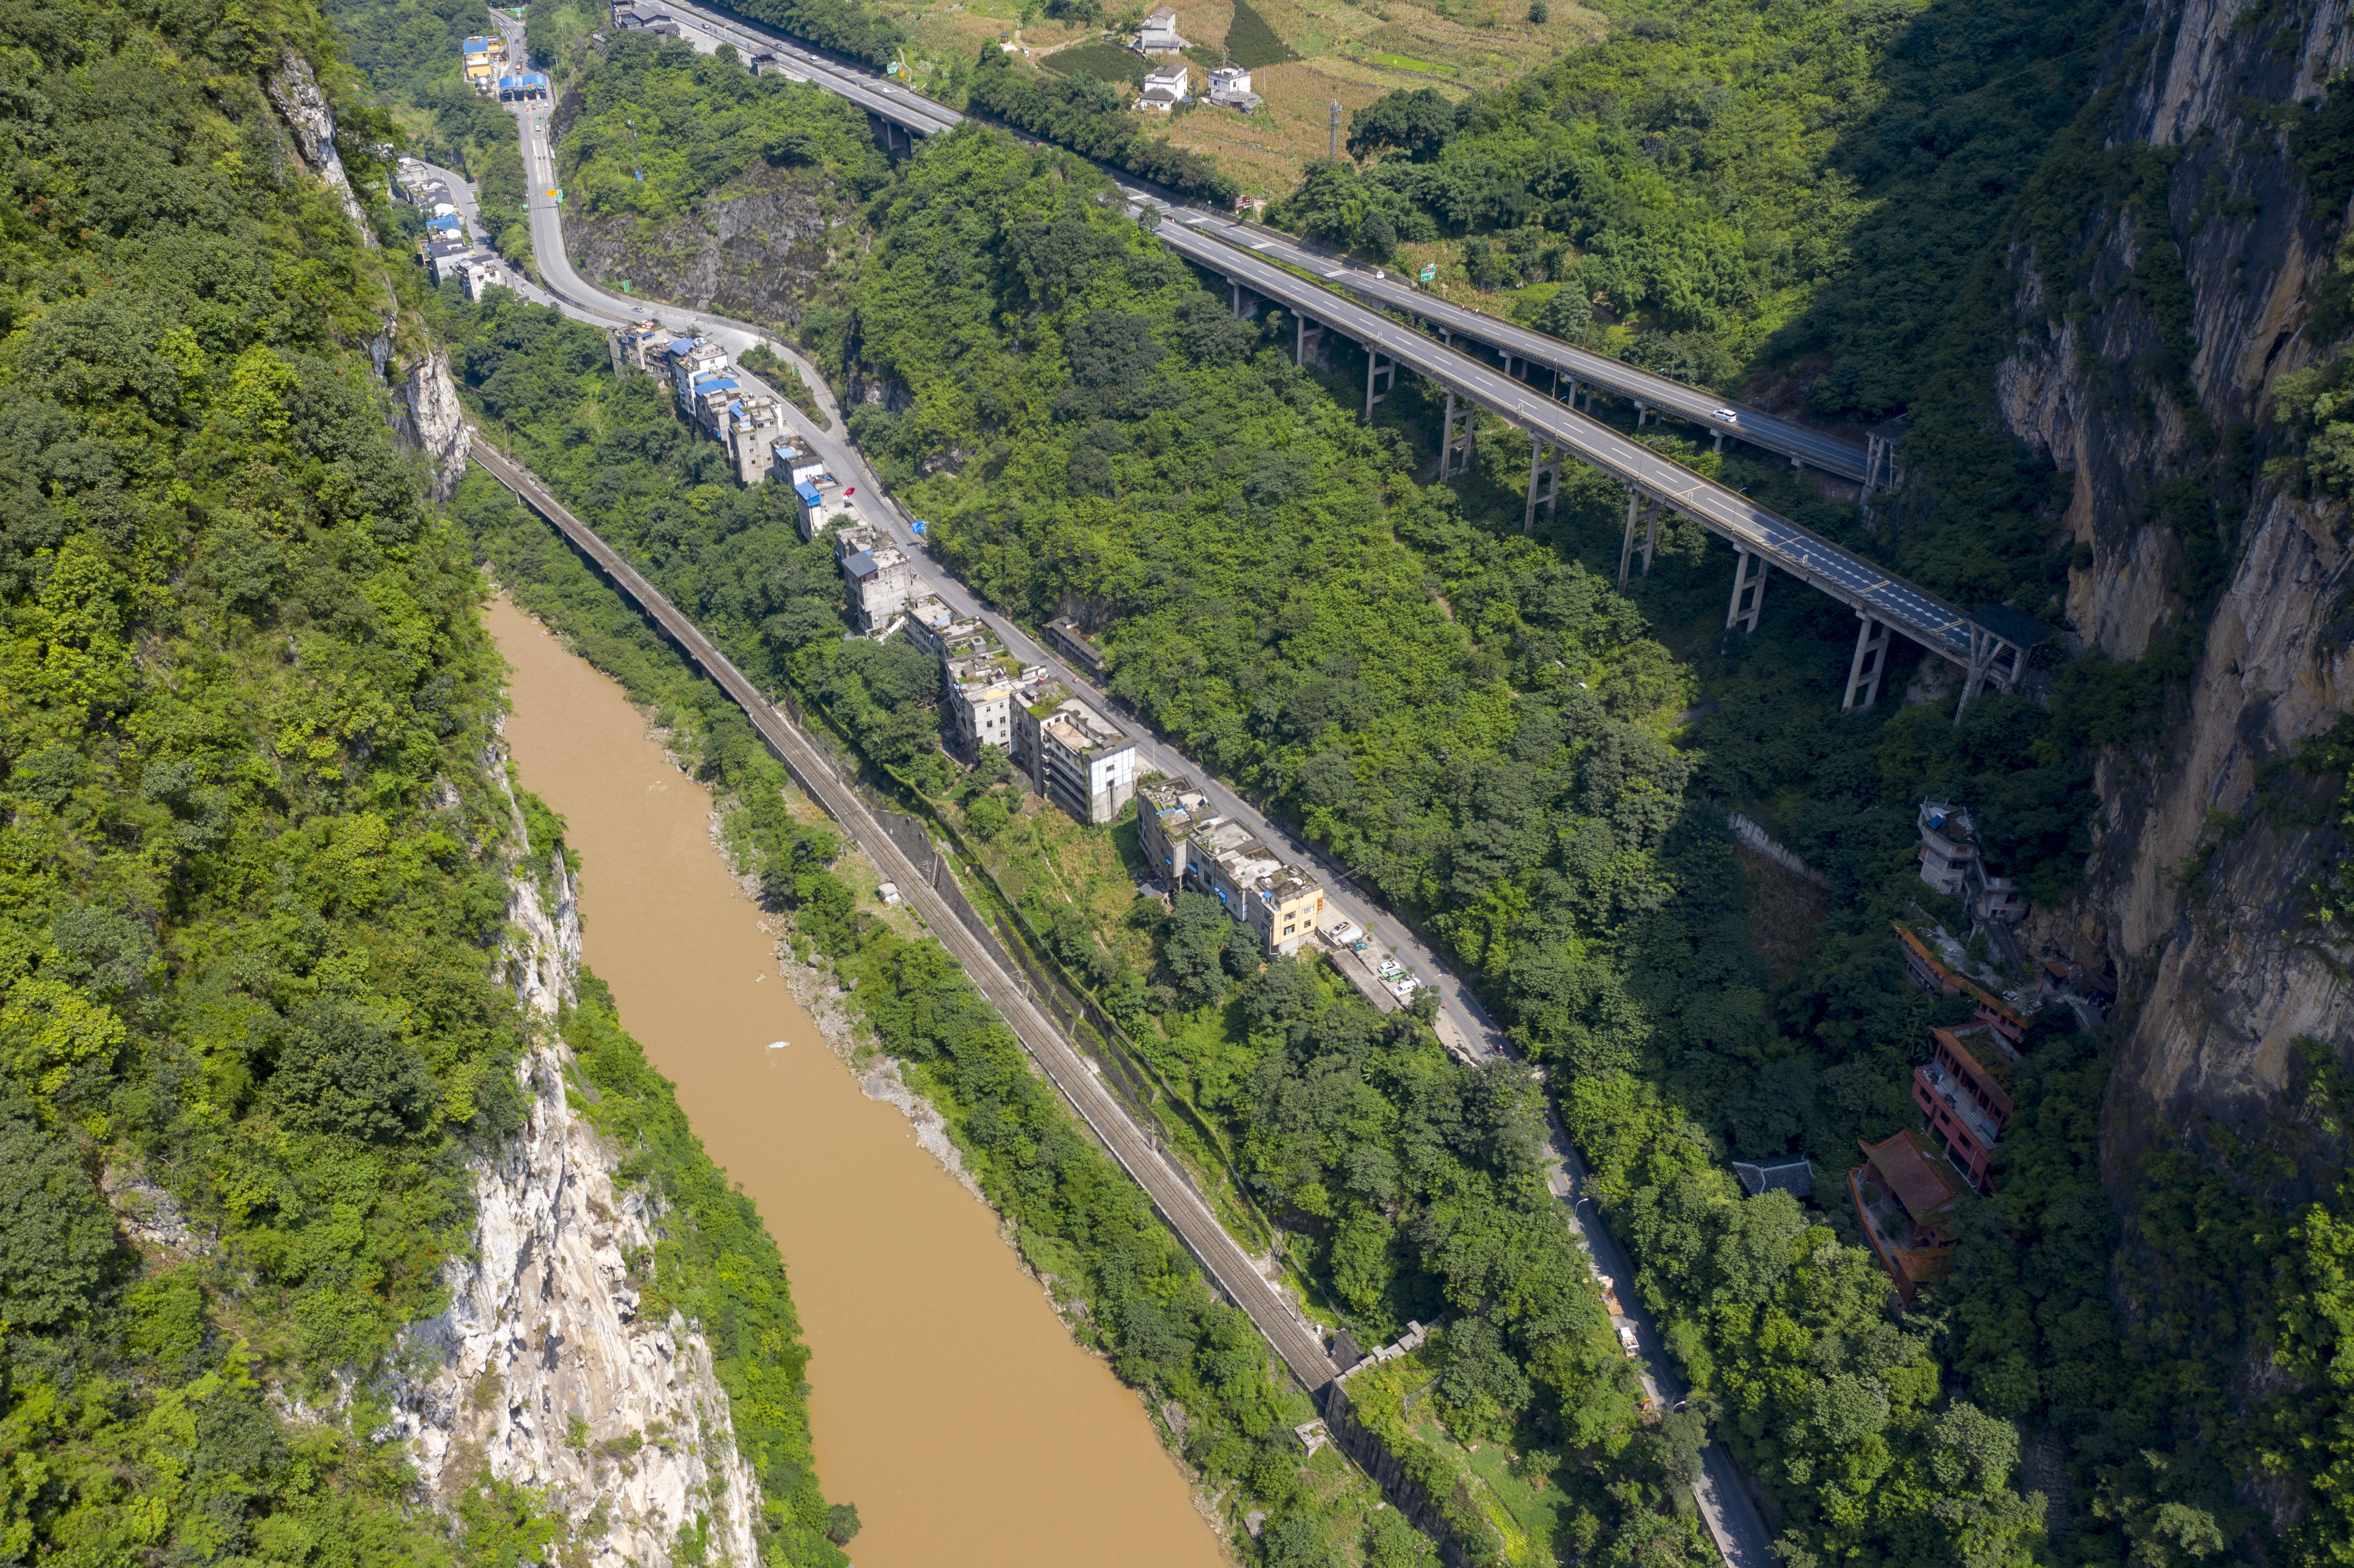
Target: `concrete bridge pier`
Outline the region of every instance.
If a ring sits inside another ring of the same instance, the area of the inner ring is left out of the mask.
[[[1627,587],[1634,554],[1638,523],[1645,524],[1645,536],[1642,550],[1643,572],[1647,577],[1653,560],[1659,519],[1665,506],[1630,485],[1629,503],[1617,586],[1622,590]]]
[[[1303,366],[1312,335],[1320,350],[1320,341],[1324,329],[1320,323],[1311,323],[1307,316],[1295,313],[1296,327],[1296,365]]]
[[[1906,421],[1902,416],[1883,421],[1868,431],[1865,471],[1861,490],[1868,511],[1870,499],[1875,491],[1893,491],[1895,479],[1894,449],[1906,431]]]
[[[1377,348],[1368,345],[1368,363],[1366,388],[1365,418],[1370,420],[1374,407],[1394,389],[1395,379],[1395,362],[1385,358]],[[1376,379],[1381,378],[1380,390],[1376,390]]]
[[[1724,433],[1722,429],[1712,432],[1714,451],[1721,453],[1724,439]]]
[[[1245,319],[1257,313],[1261,302],[1257,294],[1243,288],[1238,281],[1230,280],[1231,302],[1232,313],[1236,319]],[[1246,301],[1249,306],[1246,310]]]
[[[1891,629],[1859,609],[1860,629],[1841,711],[1870,707],[1874,703],[1884,675],[1890,646]]]
[[[1973,621],[1970,626],[1971,649],[1962,694],[1956,714],[1956,722],[1990,681],[2003,693],[2010,692],[2024,671],[2025,651]],[[2009,655],[2007,663],[2001,657],[2007,650]]]
[[[1650,411],[1646,404],[1638,400],[1634,404],[1638,414],[1637,427],[1638,430],[1642,429]]]
[[[1768,567],[1764,554],[1752,552],[1745,545],[1736,545],[1736,576],[1725,626],[1729,630],[1737,625],[1753,633],[1756,630]]]
[[[1472,461],[1476,431],[1477,407],[1467,399],[1460,401],[1460,426],[1458,430],[1458,397],[1451,387],[1447,390],[1438,478],[1443,482],[1468,471]]]
[[[1532,436],[1532,460],[1523,526],[1524,536],[1532,533],[1534,514],[1540,504],[1547,509],[1549,520],[1553,516],[1559,484],[1560,448],[1548,443],[1542,436]]]

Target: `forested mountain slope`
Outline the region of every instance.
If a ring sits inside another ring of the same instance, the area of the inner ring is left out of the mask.
[[[620,1517],[520,1483],[498,1454],[461,1446],[429,1495],[386,1424],[400,1389],[447,1370],[412,1328],[451,1306],[445,1264],[475,1249],[477,1203],[495,1200],[525,1127],[544,1128],[567,1072],[605,1086],[601,1110],[570,1142],[575,1181],[609,1181],[624,1148],[638,1153],[617,1202],[663,1247],[633,1274],[645,1322],[689,1362],[675,1386],[718,1410],[710,1434],[742,1473],[731,1529],[689,1509],[639,1539],[650,1562],[707,1534],[790,1563],[840,1563],[809,1466],[797,1331],[775,1249],[684,1128],[667,1087],[591,999],[567,1017],[577,1052],[508,988],[521,984],[549,1012],[571,981],[552,915],[563,899],[560,822],[508,790],[496,739],[500,673],[479,620],[483,582],[433,500],[428,458],[396,442],[397,398],[437,372],[408,262],[353,227],[354,189],[382,219],[384,117],[364,102],[323,18],[306,5],[142,11],[69,2],[0,8],[8,176],[0,351],[0,1560],[30,1563],[511,1563],[600,1548]],[[494,1376],[459,1393],[478,1432],[508,1436]],[[725,1393],[766,1380],[768,1396],[729,1426]],[[594,1402],[573,1410],[618,1444],[628,1435]],[[425,1413],[420,1438],[451,1436],[449,1410]]]
[[[1423,483],[1437,409],[1408,387],[1361,427],[1362,357],[1328,341],[1320,372],[1289,367],[1288,321],[1242,322],[1123,222],[1085,173],[969,130],[921,150],[870,201],[866,247],[805,320],[881,472],[970,581],[1029,620],[1070,612],[1099,633],[1120,694],[1447,940],[1539,1061],[1709,1418],[1758,1475],[1791,1561],[2002,1562],[2046,1550],[2068,1562],[2338,1561],[2343,1543],[2346,1033],[2342,920],[2345,273],[2349,116],[2343,28],[2327,5],[2125,15],[2062,6],[1665,10],[1627,18],[1609,45],[1462,112],[1395,102],[1331,210],[1487,231],[1545,311],[1587,270],[1609,307],[1545,319],[1639,356],[1654,337],[1771,372],[1828,415],[1910,410],[1903,491],[1876,519],[1788,471],[1646,437],[1969,604],[2009,601],[2061,628],[2030,694],[1982,702],[1953,725],[1950,690],[1834,717],[1855,623],[1845,611],[1778,587],[1755,639],[1722,638],[1726,564],[1694,530],[1668,529],[1659,567],[1626,598],[1607,591],[1624,497],[1592,476],[1570,476],[1559,516],[1518,537],[1527,447],[1493,427],[1467,481]],[[1559,1489],[1630,1551],[1680,1464],[1675,1440],[1629,1462],[1590,1437],[1496,1290],[1431,1266],[1433,1188],[1384,1187],[1350,1163],[1394,1135],[1391,1067],[1322,1002],[1278,1007],[1182,909],[1150,928],[1059,917],[1055,936],[1250,1153],[1253,1193],[1314,1249],[1301,1266],[1344,1322],[1377,1335],[1424,1289],[1505,1330],[1458,1413],[1559,1457]],[[658,407],[603,387],[592,344],[493,311],[468,364],[482,396],[529,415],[611,525],[680,594],[968,824],[1002,815],[1002,779],[958,774],[935,747],[934,670],[890,645],[843,644],[829,563],[723,489]],[[2017,1072],[1990,1201],[1967,1205],[1951,1277],[1898,1318],[1834,1189],[1855,1142],[1914,1120],[1907,1076],[1951,1012],[1906,983],[1886,922],[1924,905],[1911,814],[1924,796],[1969,800],[2038,905],[2028,944],[2119,979],[2112,1028],[2039,1030]],[[1751,811],[1825,874],[1829,913],[1785,931],[1716,829],[1725,805]],[[1739,1196],[1723,1157],[1813,1156],[1824,1179],[1813,1207]],[[1543,207],[1447,204],[1555,178]],[[1619,1474],[1656,1489],[1587,1506]]]

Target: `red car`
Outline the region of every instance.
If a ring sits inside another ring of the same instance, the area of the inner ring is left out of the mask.
[[[855,493],[855,486],[846,488],[843,492],[843,498],[845,501],[854,496]]]

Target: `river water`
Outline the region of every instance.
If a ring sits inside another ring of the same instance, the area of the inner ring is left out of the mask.
[[[920,1149],[900,1111],[865,1097],[777,974],[770,944],[710,838],[710,796],[667,760],[622,691],[502,598],[489,624],[514,673],[507,736],[520,781],[565,816],[579,860],[586,962],[612,990],[623,1022],[665,1075],[710,1154],[753,1199],[783,1253],[812,1358],[808,1374],[819,1472],[829,1498],[858,1504],[864,1528],[850,1549],[860,1568],[1215,1568],[1225,1557],[1136,1397],[1076,1344],[997,1231],[996,1218]]]

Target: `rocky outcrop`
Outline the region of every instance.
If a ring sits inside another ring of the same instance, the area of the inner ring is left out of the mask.
[[[626,214],[588,215],[567,207],[563,214],[567,250],[580,275],[612,289],[628,283],[636,294],[685,307],[763,323],[798,323],[834,253],[837,227],[853,224],[856,214],[822,174],[811,169],[761,166],[700,202],[695,215],[656,226]],[[844,243],[856,230],[844,228]]]
[[[307,60],[290,45],[282,49],[281,68],[268,79],[268,91],[292,132],[305,163],[337,194],[365,246],[375,248],[375,237],[350,184],[334,146],[336,127],[332,110]]]
[[[437,346],[409,365],[402,382],[394,413],[395,433],[401,440],[425,455],[432,475],[431,491],[435,500],[448,501],[463,477],[470,450],[470,437],[445,351]]]
[[[472,1253],[447,1266],[448,1308],[409,1330],[392,1388],[393,1435],[406,1439],[420,1487],[446,1507],[485,1476],[531,1488],[570,1531],[563,1558],[610,1568],[661,1568],[689,1559],[755,1568],[759,1496],[755,1474],[736,1450],[730,1407],[704,1337],[673,1312],[664,1322],[645,1319],[631,1269],[654,1245],[656,1216],[641,1191],[617,1189],[611,1175],[619,1158],[573,1105],[596,1094],[572,1073],[572,1055],[550,1025],[578,972],[579,928],[574,883],[559,859],[541,884],[518,878],[512,886],[504,977],[538,1026],[516,1073],[529,1113],[525,1127],[476,1173],[478,1216]]]
[[[2018,341],[1998,375],[1999,408],[2009,429],[2073,477],[2064,526],[2080,546],[2065,617],[2084,641],[2120,659],[2135,659],[2184,616],[2205,616],[2205,641],[2190,683],[2186,721],[2150,755],[2106,758],[2097,773],[2105,819],[2084,895],[2068,909],[2040,911],[2030,941],[2059,945],[2095,969],[2113,960],[2126,980],[2104,1149],[2113,1184],[2127,1183],[2151,1126],[2200,1111],[2248,1127],[2278,1107],[2298,1035],[2320,1038],[2354,1061],[2354,1020],[2339,965],[2304,919],[2299,894],[2336,836],[2264,806],[2307,786],[2275,764],[2354,704],[2354,654],[2342,620],[2354,573],[2338,503],[2314,503],[2225,466],[2243,434],[2267,455],[2273,391],[2281,376],[2332,351],[2305,332],[2311,302],[2348,214],[2315,211],[2277,123],[2249,109],[2312,98],[2354,62],[2345,0],[2326,0],[2299,19],[2301,34],[2243,26],[2239,0],[2156,0],[2146,17],[2152,53],[2126,48],[2111,146],[2138,141],[2168,152],[2163,188],[2144,192],[2138,209],[2095,211],[2090,221],[2092,310],[2063,322],[2036,257],[2014,254]],[[2231,567],[2221,594],[2195,606],[2184,598],[2184,540],[2151,503],[2172,479],[2232,499],[2222,522]],[[2116,287],[2168,238],[2180,249],[2189,319],[2157,320],[2140,291]]]

